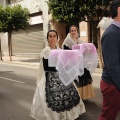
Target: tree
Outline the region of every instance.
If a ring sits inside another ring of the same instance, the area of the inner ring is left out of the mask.
[[[80,6],[81,6],[81,1],[79,0],[49,0],[48,3],[49,8],[51,15],[52,13],[53,20],[56,20],[62,23],[71,24],[73,24],[78,23],[78,22],[83,20],[84,18],[84,13],[83,15],[82,10]]]
[[[53,20],[57,21],[61,23],[65,23],[66,25],[73,24],[77,24],[82,21],[88,22],[89,23],[93,25],[96,29],[95,31],[97,31],[96,35],[97,37],[95,41],[97,41],[98,47],[98,53],[100,61],[100,66],[101,68],[103,64],[102,59],[101,51],[100,38],[100,30],[101,29],[97,28],[98,23],[99,23],[103,16],[109,16],[109,11],[108,7],[110,4],[110,3],[112,0],[80,0],[49,0],[48,3],[49,8],[50,12],[52,15]]]
[[[82,7],[83,5],[83,11],[85,16],[86,16],[84,20],[85,21],[90,23],[90,24],[95,27],[91,27],[95,29],[94,30],[92,29],[94,35],[91,34],[93,37],[90,38],[95,41],[92,42],[97,42],[98,49],[99,61],[100,64],[99,64],[102,69],[103,65],[103,62],[101,49],[100,34],[100,28],[97,28],[97,26],[100,21],[103,17],[103,16],[108,17],[110,17],[109,10],[109,8],[108,8],[110,4],[110,2],[113,0],[94,0],[94,3],[93,0],[85,0],[87,1],[83,2]]]
[[[8,44],[9,52],[10,60],[12,60],[12,56],[11,58],[12,54],[12,32],[14,31],[18,31],[20,29],[24,29],[24,31],[29,24],[29,12],[27,8],[22,8],[22,6],[20,5],[16,5],[12,7],[8,6],[4,7],[6,8],[2,8],[2,6],[0,6],[0,32],[4,32],[2,33],[8,32]]]
[[[49,8],[50,12],[52,15],[53,20],[56,20],[60,22],[68,24],[72,24],[77,23],[81,21],[93,22],[95,20],[92,18],[97,17],[98,17],[98,20],[101,20],[101,16],[102,17],[105,15],[109,16],[108,15],[108,11],[107,9],[109,5],[112,0],[83,0],[85,1],[81,0],[49,0],[48,3]],[[87,21],[88,17],[91,21]]]
[[[54,27],[57,31],[59,36],[60,45],[60,47],[62,43],[66,36],[66,29],[69,28],[69,25],[74,24],[76,24],[78,26],[79,21],[83,21],[80,19],[83,19],[82,16],[85,17],[82,14],[81,10],[78,8],[81,6],[77,6],[81,3],[78,1],[74,2],[74,0],[49,0],[48,3],[49,10],[52,15],[52,23]],[[80,16],[82,17],[79,17]]]

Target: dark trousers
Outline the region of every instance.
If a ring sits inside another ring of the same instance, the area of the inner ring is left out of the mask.
[[[120,91],[118,91],[118,90],[115,86],[115,85],[108,84],[108,83],[102,80],[101,80],[100,84],[100,88],[102,93],[103,98],[102,111],[102,112],[99,118],[97,119],[100,120],[115,120],[116,116],[117,116],[118,112],[120,109]]]

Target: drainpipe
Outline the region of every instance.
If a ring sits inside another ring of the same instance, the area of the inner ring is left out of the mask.
[[[42,9],[43,23],[43,31],[44,37],[45,47],[47,45],[47,41],[46,43],[47,38],[48,26],[48,6],[46,2],[49,0],[41,0],[43,1],[42,4]]]
[[[8,50],[8,33],[7,32],[5,33],[1,33],[0,38],[1,36],[1,47],[3,56],[8,56],[9,55]],[[6,0],[3,0],[2,3],[3,7],[7,6],[6,5]]]

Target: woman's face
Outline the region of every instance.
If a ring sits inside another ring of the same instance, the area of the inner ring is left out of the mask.
[[[77,28],[73,26],[74,27],[71,27],[70,31],[71,37],[76,38],[74,37],[78,37],[78,33]]]
[[[49,45],[51,46],[55,46],[58,40],[57,37],[56,33],[53,31],[51,32],[49,32],[48,39]]]

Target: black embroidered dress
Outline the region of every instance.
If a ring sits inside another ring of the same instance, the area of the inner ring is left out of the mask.
[[[48,59],[47,59],[51,49],[50,48],[48,45],[42,52],[41,55],[41,60],[40,69],[37,82],[37,85],[33,100],[33,104],[31,110],[31,116],[37,120],[72,120],[76,119],[80,115],[85,112],[85,107],[82,100],[81,100],[77,90],[76,89],[72,82],[70,85],[66,86],[63,84],[59,78],[59,74],[54,67],[48,67]]]

